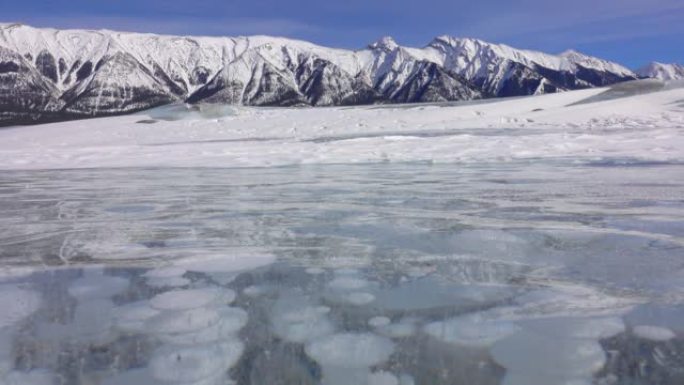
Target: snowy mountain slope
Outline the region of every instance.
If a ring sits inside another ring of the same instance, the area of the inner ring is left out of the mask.
[[[636,72],[638,76],[646,78],[654,78],[662,80],[673,80],[684,79],[684,66],[675,63],[671,64],[665,64],[656,62],[652,62],[647,65],[637,70]]]
[[[0,96],[2,111],[0,124],[8,124],[124,113],[178,101],[193,103],[223,103],[262,106],[321,106],[408,102],[427,102],[538,94],[599,86],[636,78],[635,74],[619,65],[571,51],[558,56],[523,50],[473,39],[461,39],[445,36],[439,37],[423,48],[402,47],[390,38],[383,38],[361,50],[355,51],[327,48],[302,41],[266,36],[238,37],[186,37],[106,31],[40,29],[18,24],[0,24]]]

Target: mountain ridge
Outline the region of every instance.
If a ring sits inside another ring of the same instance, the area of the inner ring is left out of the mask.
[[[684,79],[684,65],[676,63],[662,63],[654,61],[636,70],[635,72],[638,76],[646,78],[654,78],[662,80],[675,80]]]
[[[201,103],[223,103],[262,106],[323,106],[463,100],[492,97],[531,95],[608,85],[638,78],[635,73],[618,64],[572,51],[554,55],[487,42],[478,39],[438,36],[422,48],[403,47],[387,36],[358,50],[330,48],[299,40],[266,36],[210,37],[179,36],[97,30],[64,30],[0,23],[0,125],[27,123],[127,113],[174,102]]]

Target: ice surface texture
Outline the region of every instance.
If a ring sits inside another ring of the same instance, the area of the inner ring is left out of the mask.
[[[493,163],[456,167],[452,165],[396,164],[317,166],[262,169],[181,168],[26,171],[3,171],[0,187],[2,280],[0,292],[0,378],[7,383],[40,384],[63,378],[69,383],[154,384],[226,385],[234,381],[250,384],[295,383],[394,385],[457,383],[509,385],[619,383],[680,385],[684,306],[682,259],[684,241],[677,230],[684,215],[682,165],[675,163],[578,163],[566,161],[525,163]]]

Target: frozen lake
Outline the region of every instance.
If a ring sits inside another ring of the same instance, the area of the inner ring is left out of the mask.
[[[240,169],[180,168],[0,171],[0,384],[205,385],[243,384],[406,385],[416,384],[509,385],[680,385],[684,383],[684,164],[624,159],[603,162],[537,161],[450,165],[416,164],[333,165]]]

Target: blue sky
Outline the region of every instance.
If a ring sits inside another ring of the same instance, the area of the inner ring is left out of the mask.
[[[265,34],[304,39],[320,44],[346,48],[360,48],[384,35],[392,35],[401,45],[424,46],[435,36],[444,34],[466,37],[474,37],[519,47],[557,53],[569,48],[617,61],[633,68],[652,60],[684,63],[684,0],[398,0],[341,0],[335,1],[283,0],[25,0],[8,2],[2,6],[2,22],[21,22],[36,26],[64,28],[104,28],[145,32],[206,35],[240,35]]]

